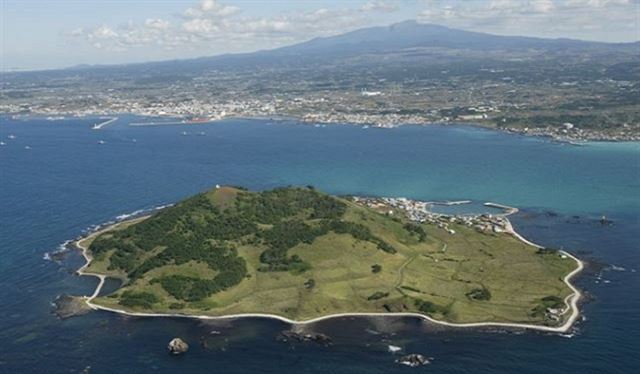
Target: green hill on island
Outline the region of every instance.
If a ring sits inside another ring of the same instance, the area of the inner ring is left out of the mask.
[[[331,314],[354,312],[414,312],[451,322],[505,322],[559,325],[568,313],[562,313],[565,298],[573,292],[562,279],[577,266],[575,261],[552,250],[541,250],[524,243],[508,233],[481,232],[460,224],[450,226],[455,234],[432,225],[412,222],[400,214],[389,215],[351,200],[327,195],[310,188],[282,188],[261,192],[251,192],[239,188],[221,187],[197,195],[147,217],[117,224],[80,242],[93,259],[86,271],[124,279],[124,285],[113,294],[97,298],[93,302],[103,306],[131,311],[195,314],[216,316],[244,313],[269,313],[297,320],[306,320]],[[559,309],[555,318],[550,318],[548,309]]]

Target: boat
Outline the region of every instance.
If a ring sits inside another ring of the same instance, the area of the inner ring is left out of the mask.
[[[3,146],[7,144],[1,141],[0,142],[0,146]]]
[[[31,148],[31,147],[27,145],[28,146],[23,147],[27,150],[30,150]]]
[[[103,140],[99,140],[98,143],[98,144],[102,144],[100,145],[107,143]]]
[[[16,139],[16,136],[12,134],[11,134],[7,137],[10,139]]]
[[[361,128],[366,129],[367,129],[371,126],[368,125],[365,125]]]
[[[185,136],[189,134],[185,131],[182,131],[181,134],[183,136]]]

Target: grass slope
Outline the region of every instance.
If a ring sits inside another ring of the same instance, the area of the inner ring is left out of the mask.
[[[271,313],[297,320],[306,320],[329,314],[351,312],[417,312],[450,322],[516,322],[554,325],[560,323],[546,319],[544,309],[557,306],[571,291],[561,279],[576,267],[575,261],[552,252],[543,253],[508,234],[483,234],[463,226],[454,227],[455,235],[431,225],[422,225],[423,235],[401,218],[391,218],[347,200],[326,195],[312,189],[285,188],[257,193],[229,187],[221,187],[186,200],[134,224],[122,224],[84,241],[94,259],[87,271],[123,278],[125,286],[113,294],[93,300],[101,305],[137,311],[190,313],[217,315],[241,313]]]

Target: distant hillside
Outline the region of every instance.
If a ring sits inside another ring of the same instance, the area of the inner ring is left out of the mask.
[[[610,46],[624,46],[624,44],[612,44],[566,39],[550,39],[515,36],[501,36],[484,33],[460,30],[432,24],[424,24],[413,21],[406,21],[386,27],[374,27],[361,29],[336,36],[315,39],[299,44],[274,50],[266,53],[273,53],[318,54],[322,55],[343,54],[376,53],[392,52],[412,48],[435,48],[493,50],[551,49],[568,48],[582,48]]]
[[[311,64],[337,63],[342,60],[359,56],[380,55],[392,55],[398,59],[398,53],[427,49],[440,56],[446,50],[521,52],[528,50],[534,50],[561,53],[607,53],[611,52],[637,54],[640,47],[640,42],[630,43],[606,43],[566,39],[551,39],[516,36],[502,36],[485,33],[460,30],[432,24],[424,24],[413,21],[407,21],[387,26],[365,28],[330,37],[317,38],[301,43],[280,48],[249,53],[229,54],[181,60],[173,60],[131,64],[111,65],[81,65],[65,69],[39,72],[31,72],[36,74],[59,75],[97,70],[109,73],[156,73],[160,74],[169,72],[194,73],[210,69],[243,69],[272,66],[280,68],[295,67]],[[28,72],[17,72],[12,74],[32,74]]]

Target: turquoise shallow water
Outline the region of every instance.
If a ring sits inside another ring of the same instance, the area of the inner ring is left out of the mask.
[[[638,367],[640,325],[637,318],[640,302],[635,292],[640,286],[636,269],[640,269],[637,239],[640,235],[640,145],[632,144],[592,143],[579,147],[505,134],[472,127],[410,126],[389,130],[343,126],[314,127],[282,122],[231,120],[208,125],[139,127],[126,126],[136,118],[122,115],[122,119],[98,132],[90,129],[95,119],[14,121],[3,117],[0,127],[0,183],[0,315],[0,337],[5,344],[0,352],[0,372],[73,372],[92,365],[93,372],[204,371],[209,367],[221,372],[389,372],[400,370],[385,347],[392,343],[436,358],[428,369],[451,373],[482,372],[598,372],[625,373]],[[43,260],[43,255],[90,226],[136,210],[172,202],[217,184],[232,184],[261,189],[290,184],[313,185],[330,193],[399,196],[428,200],[473,200],[476,205],[489,200],[523,208],[514,219],[517,228],[530,239],[547,245],[562,246],[595,261],[625,267],[625,271],[603,271],[598,267],[581,278],[578,283],[596,298],[585,306],[586,320],[572,339],[533,333],[519,335],[478,331],[437,331],[412,319],[392,322],[336,321],[319,325],[337,340],[333,347],[289,346],[273,339],[286,326],[274,321],[248,320],[213,326],[186,320],[125,318],[101,312],[59,322],[50,312],[50,303],[59,293],[88,294],[97,281],[71,275],[81,262],[76,253],[60,264]],[[164,344],[178,334],[192,342],[192,351],[177,360],[164,354]],[[603,213],[615,223],[604,228],[596,222]]]

